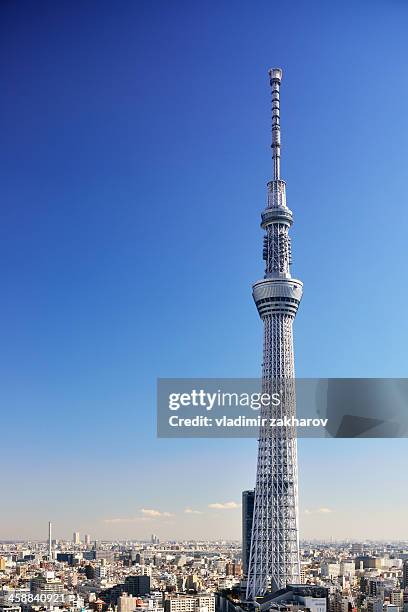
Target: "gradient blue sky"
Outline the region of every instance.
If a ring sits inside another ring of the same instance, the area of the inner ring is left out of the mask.
[[[76,529],[98,538],[143,537],[155,532],[162,537],[240,537],[240,509],[214,510],[208,504],[240,501],[241,490],[254,485],[256,441],[157,440],[155,436],[155,385],[157,376],[257,376],[260,372],[262,328],[250,295],[250,284],[262,276],[260,212],[265,202],[265,185],[270,175],[270,95],[266,69],[282,65],[283,173],[295,219],[293,231],[294,271],[305,283],[305,294],[295,325],[297,373],[302,376],[406,376],[407,229],[408,45],[408,8],[402,0],[259,2],[76,1],[3,1],[0,6],[0,134],[1,386],[1,487],[6,503],[0,504],[0,538],[45,537],[48,519],[54,521],[56,537],[67,537]],[[302,537],[408,537],[406,472],[408,441],[303,441],[299,444],[301,524]],[[166,513],[154,518],[141,508]],[[189,507],[203,514],[183,513]]]

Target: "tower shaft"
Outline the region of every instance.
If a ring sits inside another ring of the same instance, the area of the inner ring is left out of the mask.
[[[48,524],[48,554],[50,561],[52,558],[52,524],[50,521]]]
[[[296,406],[294,380],[293,323],[302,295],[302,283],[292,278],[290,273],[291,253],[289,230],[292,224],[292,213],[286,204],[286,187],[280,176],[280,134],[279,93],[282,74],[281,69],[273,69],[269,71],[272,92],[272,142],[273,180],[268,183],[268,204],[262,215],[261,227],[265,230],[263,255],[265,262],[265,277],[253,285],[253,297],[264,326],[263,362],[262,371],[262,390],[271,397],[278,392],[280,399],[279,406],[269,405],[262,410],[268,426],[260,428],[255,496],[247,590],[247,599],[252,600],[268,591],[274,592],[290,583],[300,583],[298,524],[297,446],[295,426],[270,427],[270,418],[280,419],[295,416]]]

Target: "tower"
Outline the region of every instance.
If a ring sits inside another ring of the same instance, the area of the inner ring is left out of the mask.
[[[48,555],[50,561],[52,558],[52,524],[50,521],[48,524]]]
[[[261,228],[265,231],[263,257],[265,261],[265,277],[253,285],[253,297],[264,326],[262,377],[262,391],[271,395],[279,392],[280,401],[278,406],[271,405],[262,409],[268,424],[260,428],[250,557],[246,598],[251,601],[269,591],[274,592],[290,583],[300,583],[298,524],[297,451],[296,431],[295,426],[269,427],[269,417],[282,418],[295,416],[295,408],[293,334],[292,327],[302,295],[302,283],[292,278],[290,273],[291,253],[289,230],[292,224],[292,213],[286,203],[286,188],[280,174],[280,88],[283,70],[275,68],[269,71],[270,83],[272,91],[272,145],[273,179],[268,182],[267,205],[262,214]]]

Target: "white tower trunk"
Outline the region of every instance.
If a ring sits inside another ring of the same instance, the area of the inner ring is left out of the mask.
[[[265,231],[264,244],[264,258],[266,262],[265,278],[253,285],[253,296],[264,325],[264,343],[262,381],[263,392],[271,394],[279,393],[281,401],[278,406],[271,405],[263,410],[263,417],[278,419],[295,416],[296,405],[294,381],[294,362],[292,325],[302,296],[302,283],[290,276],[291,253],[289,231],[292,221],[292,213],[286,205],[285,183],[280,178],[280,124],[279,93],[282,74],[281,69],[271,69],[269,73],[272,90],[272,128],[273,180],[268,183],[268,204],[262,215],[262,227]],[[298,520],[297,449],[295,426],[272,427],[268,425],[260,429],[254,510],[247,589],[247,600],[253,600],[269,591],[275,592],[289,584],[300,583]]]

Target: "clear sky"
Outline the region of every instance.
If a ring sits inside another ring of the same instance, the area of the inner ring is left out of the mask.
[[[407,231],[408,43],[408,8],[404,0],[219,2],[66,0],[34,2],[5,0],[0,5],[0,250],[1,272],[0,333],[1,471],[0,538],[46,537],[48,519],[53,521],[55,537],[67,537],[77,530],[97,538],[140,537],[240,537],[240,491],[255,484],[256,441],[157,440],[155,434],[155,388],[157,376],[256,376],[260,373],[262,327],[251,298],[250,284],[263,276],[260,213],[265,203],[265,185],[271,174],[269,66],[283,66],[282,105],[282,173],[288,184],[288,203],[296,215],[293,231],[294,272],[306,286],[295,326],[297,375],[303,376],[406,376]],[[301,537],[408,538],[406,473],[408,440],[362,441],[304,440],[299,443]]]

